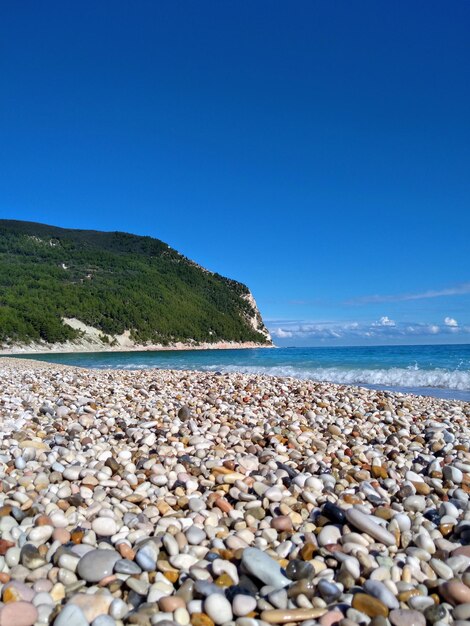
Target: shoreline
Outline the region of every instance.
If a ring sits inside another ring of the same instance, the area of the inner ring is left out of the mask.
[[[130,374],[153,374],[157,375],[166,373],[178,376],[183,374],[189,376],[195,375],[209,378],[213,377],[217,380],[222,377],[229,378],[241,377],[267,383],[272,382],[288,385],[306,385],[325,389],[340,390],[352,393],[362,393],[379,394],[392,397],[409,397],[416,400],[431,401],[462,405],[470,408],[470,401],[466,399],[448,397],[444,395],[438,395],[419,393],[419,388],[412,388],[413,392],[404,387],[379,386],[365,383],[348,383],[327,381],[272,374],[237,371],[213,371],[193,369],[178,369],[157,367],[135,368],[109,368],[105,367],[95,368],[72,364],[49,361],[34,358],[36,353],[28,354],[24,357],[17,354],[0,354],[0,371],[3,366],[18,366],[20,370],[25,367],[29,366],[35,370],[76,370],[87,373],[100,373],[104,372],[126,376]],[[277,346],[262,346],[275,348]]]
[[[251,349],[265,348],[267,349],[276,348],[275,344],[264,344],[253,342],[220,342],[196,344],[180,343],[179,342],[166,346],[159,344],[146,345],[142,344],[109,346],[105,344],[99,344],[83,341],[82,343],[72,342],[57,344],[31,344],[27,345],[21,344],[16,344],[10,347],[0,347],[0,356],[11,355],[13,356],[27,354],[69,354],[94,352],[101,353],[128,352],[150,352],[173,351],[212,350]]]

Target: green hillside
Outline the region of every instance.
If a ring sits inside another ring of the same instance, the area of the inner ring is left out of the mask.
[[[245,285],[205,270],[189,260],[160,240],[119,232],[106,232],[64,229],[41,224],[0,219],[0,343],[59,342],[79,339],[80,332],[63,323],[63,318],[75,318],[102,331],[104,342],[109,341],[104,335],[119,335],[128,330],[136,343],[168,343],[179,341],[214,342],[221,341],[249,341],[268,343],[265,327],[257,310],[246,298],[251,294]]]

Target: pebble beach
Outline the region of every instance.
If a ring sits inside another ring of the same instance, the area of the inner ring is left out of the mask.
[[[151,370],[91,370],[32,361],[0,358],[0,626],[153,626],[265,626],[275,624],[302,624],[306,626],[381,626],[470,625],[470,403],[301,380],[234,373]]]

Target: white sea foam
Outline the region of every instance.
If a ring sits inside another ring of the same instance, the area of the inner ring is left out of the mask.
[[[139,361],[131,362],[117,361],[111,364],[101,364],[97,367],[106,367],[135,370],[153,367],[162,367],[166,369],[199,369],[205,371],[238,372],[304,379],[344,384],[416,389],[424,388],[446,389],[460,391],[470,391],[470,369],[456,369],[452,370],[443,368],[427,369],[420,369],[416,363],[405,368],[376,368],[378,369],[329,367],[318,368],[300,367],[289,365],[265,366],[261,365],[255,366],[218,364],[206,365],[200,364],[196,366],[189,363],[166,363],[165,365]]]
[[[406,388],[438,388],[465,391],[470,390],[470,371],[438,369],[425,370],[402,368],[376,369],[315,368],[307,369],[290,366],[256,367],[230,366],[205,366],[204,370],[231,372],[237,371],[249,373],[255,373],[337,383],[344,384],[359,384]]]

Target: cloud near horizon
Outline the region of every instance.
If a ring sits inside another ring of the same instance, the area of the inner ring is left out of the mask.
[[[421,337],[461,333],[470,333],[470,326],[459,326],[458,321],[449,316],[445,317],[442,324],[433,324],[420,322],[412,323],[400,323],[383,315],[379,320],[363,323],[353,321],[343,322],[323,321],[319,322],[282,321],[268,322],[268,326],[273,338],[282,339],[294,338],[301,339],[355,339],[362,338],[368,340],[383,338],[390,338]]]

